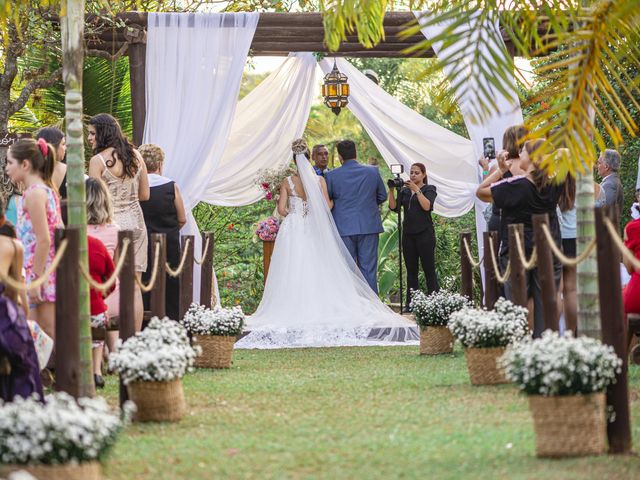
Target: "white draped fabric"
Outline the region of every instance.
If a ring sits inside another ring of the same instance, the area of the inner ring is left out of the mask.
[[[402,163],[407,173],[413,163],[420,162],[426,165],[429,182],[438,188],[438,198],[433,209],[436,213],[449,217],[461,216],[474,206],[477,183],[477,166],[471,141],[429,120],[400,102],[369,79],[345,59],[336,59],[338,69],[348,77],[350,86],[349,108],[362,124],[372,139],[387,164]],[[334,59],[323,59],[320,64],[325,74],[332,70]]]
[[[187,224],[180,233],[195,235],[195,252],[198,257],[201,250],[201,239],[191,211],[203,196],[213,177],[224,152],[235,111],[242,74],[259,17],[258,13],[211,14],[162,13],[150,13],[148,17],[148,29],[146,63],[146,98],[147,110],[143,142],[157,144],[165,151],[166,159],[163,173],[177,183],[181,190],[187,211]],[[195,298],[199,298],[199,269],[193,281]]]
[[[310,112],[311,104],[317,93],[318,85],[316,77],[317,70],[316,61],[311,53],[290,54],[279,68],[274,71],[243,99],[238,104],[226,147],[221,160],[200,200],[212,204],[224,206],[238,206],[250,204],[262,198],[263,194],[255,185],[255,175],[259,169],[272,168],[291,162],[291,140],[302,137]]]

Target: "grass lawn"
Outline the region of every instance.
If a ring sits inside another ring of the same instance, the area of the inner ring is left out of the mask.
[[[373,347],[263,351],[235,351],[233,368],[225,371],[199,370],[183,379],[189,414],[176,424],[133,424],[122,434],[105,467],[105,477],[112,480],[245,478],[454,479],[640,479],[640,458],[636,456],[606,456],[565,460],[540,460],[535,458],[534,435],[527,401],[513,386],[471,387],[462,352],[440,357],[419,357],[416,347]],[[640,368],[633,366],[630,372],[634,440],[640,439]],[[104,394],[115,403],[117,399],[116,377],[110,376]]]

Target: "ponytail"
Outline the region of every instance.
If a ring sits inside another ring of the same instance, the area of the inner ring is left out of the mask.
[[[56,160],[56,155],[54,147],[41,138],[37,141],[33,139],[21,139],[10,147],[10,151],[13,157],[21,164],[27,160],[31,163],[32,171],[41,177],[45,184],[51,188],[55,188],[52,183],[52,178]]]

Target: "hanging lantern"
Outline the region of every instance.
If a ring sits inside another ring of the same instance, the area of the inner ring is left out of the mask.
[[[348,104],[349,86],[347,82],[348,78],[338,70],[335,60],[332,71],[324,77],[324,82],[322,86],[322,93],[325,105],[332,109],[334,114],[338,115],[342,109]]]

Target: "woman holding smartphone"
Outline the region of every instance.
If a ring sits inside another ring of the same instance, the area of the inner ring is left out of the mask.
[[[407,272],[407,298],[405,312],[408,312],[411,299],[411,291],[419,289],[418,275],[420,262],[424,271],[426,280],[428,293],[440,290],[435,267],[435,252],[436,238],[431,214],[437,194],[436,187],[427,183],[426,167],[421,163],[414,163],[411,167],[409,174],[410,178],[399,192],[399,206],[396,200],[395,188],[390,186],[388,199],[390,210],[397,211],[401,204],[404,212],[404,218],[402,226],[402,244]]]

